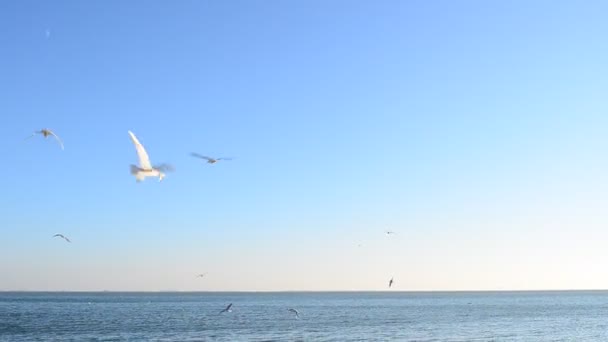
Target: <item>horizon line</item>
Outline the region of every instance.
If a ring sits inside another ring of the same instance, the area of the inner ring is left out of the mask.
[[[603,292],[608,291],[608,288],[600,289],[534,289],[492,290],[224,290],[133,290],[0,290],[0,293],[495,293],[518,292]]]

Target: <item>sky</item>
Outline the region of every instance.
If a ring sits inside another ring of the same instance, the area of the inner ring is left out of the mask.
[[[0,147],[4,165],[0,185],[0,290],[98,291],[244,291],[387,290],[388,279],[394,277],[393,291],[582,289],[608,289],[608,249],[608,157],[608,101],[607,3],[600,1],[341,1],[107,1],[8,1],[0,3],[0,110],[3,130]],[[161,182],[150,178],[138,184],[128,170],[138,157],[126,131],[133,131],[147,150],[153,163],[171,163],[176,169]],[[64,140],[65,150],[43,136],[23,139],[41,128],[50,128]],[[210,165],[189,156],[191,152],[234,159]],[[58,232],[67,235],[73,243],[51,237]]]

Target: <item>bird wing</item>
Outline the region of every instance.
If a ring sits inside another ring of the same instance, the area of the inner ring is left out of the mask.
[[[65,237],[64,238],[67,242],[71,243],[71,240],[69,238]]]
[[[62,140],[53,132],[49,130],[47,130],[49,133],[50,134],[57,140],[60,145],[63,151],[64,147]]]
[[[64,236],[61,234],[56,234],[52,237],[59,237],[63,238]]]
[[[143,146],[138,140],[136,136],[130,131],[128,131],[129,134],[133,143],[134,143],[139,159],[140,168],[145,169],[143,170],[148,170],[152,169],[152,166],[150,162],[149,157]]]
[[[160,171],[165,172],[172,172],[176,169],[171,165],[166,163],[162,163],[164,164],[161,164],[154,166],[154,168]]]
[[[224,309],[220,311],[220,314],[226,312],[228,312],[232,306],[232,303],[230,304]]]
[[[203,156],[199,154],[195,153],[191,153],[191,156],[199,158],[208,160],[209,161],[214,159],[206,156]]]
[[[25,140],[29,139],[33,137],[38,134],[39,134],[41,133],[37,131],[33,133],[29,136],[24,139]]]

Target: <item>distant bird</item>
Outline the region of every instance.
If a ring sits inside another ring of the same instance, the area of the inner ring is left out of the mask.
[[[199,274],[195,277],[197,278],[201,278],[206,277],[204,276],[208,273],[201,273],[203,274]]]
[[[391,288],[394,281],[392,277],[389,281],[388,287]]]
[[[203,156],[199,154],[195,153],[191,153],[191,156],[206,160],[208,164],[214,164],[222,160],[232,160],[232,158],[212,158],[207,156]]]
[[[293,312],[295,315],[298,320],[299,318],[299,313],[296,309],[290,308],[289,307],[288,311]]]
[[[70,239],[65,236],[62,234],[56,234],[52,237],[58,237],[64,239],[66,242],[71,243]]]
[[[36,131],[31,135],[29,137],[25,138],[25,140],[29,139],[38,134],[40,134],[44,136],[44,138],[47,138],[48,136],[52,136],[58,141],[63,151],[64,147],[64,146],[61,140],[54,132],[49,129],[41,129],[40,131]]]
[[[128,131],[132,141],[135,146],[139,159],[139,167],[135,165],[131,165],[131,174],[135,176],[136,180],[139,182],[143,180],[147,177],[158,177],[160,182],[165,176],[165,172],[173,171],[173,167],[168,164],[163,164],[156,166],[152,166],[148,155],[143,146],[132,132]]]
[[[231,302],[226,308],[219,312],[219,314],[221,314],[225,312],[232,312],[231,309],[231,308],[233,304]]]
[[[385,231],[385,234],[388,235],[394,235],[397,233],[393,231]]]

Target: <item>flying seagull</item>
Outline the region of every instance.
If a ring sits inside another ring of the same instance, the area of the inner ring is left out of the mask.
[[[212,164],[214,164],[221,160],[232,160],[232,158],[212,158],[207,156],[203,156],[199,154],[195,153],[191,153],[191,156],[203,159],[207,161],[207,163]]]
[[[231,308],[233,304],[231,302],[226,308],[219,312],[219,314],[221,314],[225,312],[232,312]]]
[[[389,281],[388,287],[391,288],[394,281],[392,277]]]
[[[299,318],[299,313],[296,309],[290,308],[289,307],[288,311],[293,312],[295,315],[298,320]]]
[[[201,273],[203,274],[199,274],[195,277],[197,278],[201,278],[206,277],[204,276],[208,273]]]
[[[25,140],[29,139],[38,134],[40,134],[44,136],[44,138],[47,138],[48,136],[52,136],[58,141],[63,151],[64,147],[64,146],[61,140],[54,132],[49,129],[45,129],[47,128],[36,131],[31,135],[29,137],[25,138]]]
[[[392,235],[397,234],[395,232],[391,231],[385,231],[385,234],[388,235]]]
[[[136,180],[139,182],[143,180],[147,177],[158,177],[160,182],[165,176],[165,172],[173,171],[173,167],[168,164],[163,164],[156,166],[152,166],[150,162],[149,157],[143,146],[132,132],[128,131],[132,141],[135,146],[138,156],[139,160],[139,166],[131,165],[131,174],[135,176]]]
[[[58,237],[64,239],[66,242],[71,243],[70,239],[65,236],[62,234],[56,234],[52,237]]]

